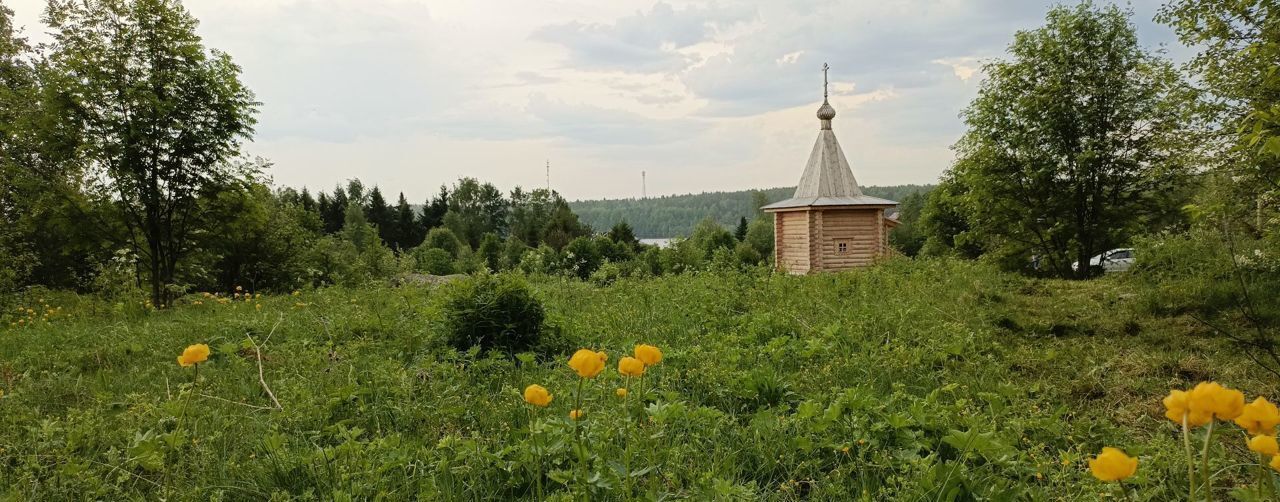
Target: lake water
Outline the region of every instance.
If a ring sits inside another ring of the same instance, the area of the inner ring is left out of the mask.
[[[638,240],[641,244],[650,245],[656,246],[660,248],[666,248],[671,245],[672,239],[670,238],[642,238]]]

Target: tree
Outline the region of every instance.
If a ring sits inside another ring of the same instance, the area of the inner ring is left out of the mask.
[[[979,240],[971,237],[971,228],[962,208],[966,188],[949,173],[943,177],[937,188],[930,192],[921,211],[919,223],[924,240],[920,253],[926,256],[940,256],[953,255],[971,259],[975,259],[982,255],[984,250]]]
[[[147,263],[152,299],[159,305],[167,305],[171,297],[164,289],[175,282],[175,272],[187,251],[196,200],[201,191],[216,191],[251,176],[229,160],[238,154],[240,142],[251,134],[257,104],[252,93],[238,81],[240,70],[224,52],[206,50],[195,32],[197,21],[175,0],[86,0],[50,2],[46,18],[54,32],[49,63],[56,74],[57,90],[73,104],[67,116],[82,133],[84,162],[94,170],[99,194],[114,200],[128,231],[125,237]]]
[[[638,248],[639,244],[639,240],[635,235],[631,226],[625,220],[617,223],[612,227],[607,235],[609,239],[616,243],[627,246],[634,250]]]
[[[525,253],[533,248],[531,248],[518,238],[514,236],[509,236],[505,242],[503,248],[501,265],[503,270],[513,270],[519,267],[521,261]]]
[[[508,203],[499,190],[491,184],[487,183],[482,184],[473,178],[462,178],[454,187],[448,201],[448,212],[445,216],[445,224],[464,242],[474,249],[478,246],[483,235],[490,232],[505,236],[507,229]]]
[[[501,262],[503,246],[503,240],[494,233],[486,233],[483,237],[477,251],[486,268],[493,272],[501,271]]]
[[[380,244],[376,230],[369,222],[365,215],[362,205],[357,203],[352,203],[347,206],[342,233],[345,240],[353,244],[357,251],[363,252],[372,247]]]
[[[325,204],[326,199],[322,195],[321,204],[321,214],[324,225],[325,232],[331,234],[339,232],[342,229],[348,203],[347,191],[340,186],[336,186],[331,196],[327,197],[327,204]]]
[[[916,256],[924,244],[925,238],[919,227],[920,215],[927,198],[927,194],[918,192],[909,195],[899,203],[897,220],[900,224],[890,232],[890,243],[906,256]]]
[[[1012,59],[988,63],[978,96],[962,114],[969,130],[955,146],[958,157],[949,174],[962,188],[961,210],[968,224],[1000,262],[1012,268],[1028,268],[1034,255],[1045,273],[1081,277],[1090,273],[1086,265],[1073,272],[1073,263],[1086,263],[1097,252],[1125,243],[1137,231],[1151,229],[1143,224],[1176,214],[1181,204],[1168,202],[1163,196],[1175,192],[1187,171],[1182,127],[1191,94],[1168,62],[1142,50],[1126,13],[1115,6],[1098,8],[1086,3],[1073,7],[1056,7],[1048,13],[1045,27],[1017,33],[1009,49]]]
[[[1202,138],[1213,175],[1210,181],[1223,185],[1223,197],[1198,201],[1200,210],[1231,221],[1257,236],[1264,232],[1267,221],[1275,221],[1274,216],[1280,207],[1280,70],[1280,10],[1272,0],[1176,0],[1165,6],[1157,19],[1172,26],[1184,44],[1201,50],[1188,66],[1205,90],[1201,118],[1212,126],[1209,134]]]
[[[736,243],[732,234],[709,217],[701,221],[696,227],[688,239],[678,244],[682,246],[690,246],[700,254],[704,260],[709,260],[718,248],[733,249]]]
[[[425,232],[418,224],[415,212],[409,204],[402,191],[399,195],[395,210],[395,235],[392,244],[396,249],[406,250],[417,246],[425,236]]]
[[[591,228],[581,223],[578,217],[561,198],[553,207],[544,234],[544,242],[554,250],[559,251],[575,238],[591,235]]]
[[[557,192],[546,189],[536,189],[525,193],[521,188],[517,187],[510,193],[509,230],[510,234],[515,236],[532,246],[537,246],[543,242],[547,233],[552,214],[558,211],[560,207],[567,207],[567,203]]]
[[[388,204],[379,187],[374,186],[368,197],[368,202],[366,212],[369,222],[377,228],[378,234],[382,241],[392,247],[397,240],[396,231],[396,226],[394,222],[394,214],[391,207]]]
[[[746,217],[741,217],[735,230],[734,236],[736,240],[740,242],[744,240],[746,236],[748,229],[748,222]]]
[[[12,24],[13,11],[0,4],[0,292],[6,292],[24,282],[34,266],[34,254],[24,232],[19,229],[20,221],[31,206],[22,196],[26,183],[23,166],[31,161],[32,146],[29,141],[24,141],[24,124],[31,113],[30,105],[38,93],[34,68],[29,61],[30,49],[25,39],[20,37]]]
[[[304,186],[300,193],[298,202],[302,209],[309,212],[317,212],[317,204],[307,188]]]
[[[429,231],[422,245],[427,248],[438,249],[442,249],[449,253],[450,257],[456,259],[460,253],[462,244],[453,232],[444,227],[436,227]]]
[[[447,212],[449,195],[447,187],[442,185],[439,194],[434,198],[429,200],[424,203],[421,215],[419,217],[419,225],[424,233],[443,224],[444,217]]]

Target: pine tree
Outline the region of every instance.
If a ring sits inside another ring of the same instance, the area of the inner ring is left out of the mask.
[[[424,233],[442,225],[445,213],[447,213],[449,200],[449,192],[446,186],[442,185],[439,193],[435,198],[425,201],[421,215],[419,217],[419,226]]]
[[[375,186],[369,194],[366,214],[369,222],[377,228],[379,236],[386,245],[391,246],[398,239],[393,210],[388,205],[379,187]]]
[[[740,242],[744,240],[746,236],[748,229],[748,222],[746,217],[741,217],[737,227],[734,235],[736,240]]]
[[[425,232],[419,225],[415,213],[409,204],[403,192],[399,194],[395,212],[395,238],[392,245],[401,250],[409,249],[418,245],[425,236]]]
[[[300,204],[304,210],[309,212],[316,211],[317,209],[315,200],[310,193],[307,188],[304,187],[301,192],[300,197]]]
[[[324,223],[325,232],[330,234],[339,232],[343,228],[348,202],[348,196],[346,191],[341,186],[337,186],[329,199],[329,205],[327,211],[322,212],[322,219]]]

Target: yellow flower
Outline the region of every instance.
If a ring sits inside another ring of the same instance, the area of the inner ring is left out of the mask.
[[[623,375],[629,377],[638,377],[644,374],[645,370],[645,364],[639,359],[631,357],[624,357],[619,360],[618,371]]]
[[[241,291],[243,290],[241,286],[237,285],[235,288],[235,291]]]
[[[1280,453],[1280,447],[1275,436],[1265,435],[1258,435],[1248,440],[1247,444],[1249,449],[1254,452],[1270,456],[1274,456]]]
[[[1235,423],[1246,430],[1252,435],[1265,435],[1273,433],[1276,426],[1280,424],[1280,410],[1273,404],[1263,397],[1259,397],[1252,402],[1244,406],[1242,414],[1235,419]]]
[[[1269,461],[1269,466],[1276,471],[1280,471],[1280,454],[1272,457],[1270,463]]]
[[[183,351],[182,355],[178,356],[177,361],[181,366],[186,367],[206,361],[210,353],[209,345],[203,344],[195,344],[189,346]]]
[[[1137,459],[1130,457],[1120,450],[1112,447],[1104,447],[1102,452],[1096,457],[1088,461],[1089,468],[1094,477],[1102,481],[1118,481],[1132,476],[1136,471],[1138,464]]]
[[[583,410],[575,409],[570,412],[569,417],[573,420],[580,420],[584,414]]]
[[[568,364],[581,378],[593,378],[599,374],[604,368],[604,362],[598,353],[588,349],[580,349],[573,354]]]
[[[608,360],[608,354],[603,351],[599,351],[595,353],[597,354],[597,355],[600,359],[602,363],[606,363]]]
[[[547,389],[537,384],[527,386],[524,392],[524,400],[530,404],[541,407],[545,407],[549,405],[554,397],[549,393]]]
[[[1200,413],[1210,413],[1217,418],[1227,420],[1235,419],[1242,414],[1244,405],[1244,395],[1239,391],[1225,388],[1215,382],[1202,382],[1190,391],[1187,399],[1189,411],[1193,415]]]
[[[643,344],[635,345],[634,353],[636,358],[643,362],[647,366],[652,366],[661,362],[663,355],[661,351],[655,346]]]
[[[1163,399],[1163,403],[1167,410],[1165,416],[1170,420],[1178,424],[1183,424],[1183,415],[1186,415],[1188,427],[1192,428],[1202,426],[1208,423],[1211,419],[1211,414],[1207,412],[1203,412],[1191,413],[1188,407],[1188,399],[1189,393],[1181,390],[1171,390],[1169,395]]]
[[[628,390],[625,388],[617,388],[615,392],[616,396],[625,398],[628,394]]]

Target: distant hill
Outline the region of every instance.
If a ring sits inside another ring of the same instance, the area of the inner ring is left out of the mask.
[[[625,221],[632,226],[638,238],[680,237],[688,235],[697,223],[708,215],[721,224],[732,228],[744,216],[750,219],[756,214],[752,193],[758,190],[732,192],[713,192],[655,197],[644,199],[613,199],[572,201],[570,206],[583,222],[592,226],[597,232],[606,231],[619,221]],[[934,185],[899,185],[895,186],[866,186],[861,189],[868,195],[901,202],[908,194],[931,190]],[[779,187],[759,190],[770,203],[790,197],[794,193],[795,187]]]

